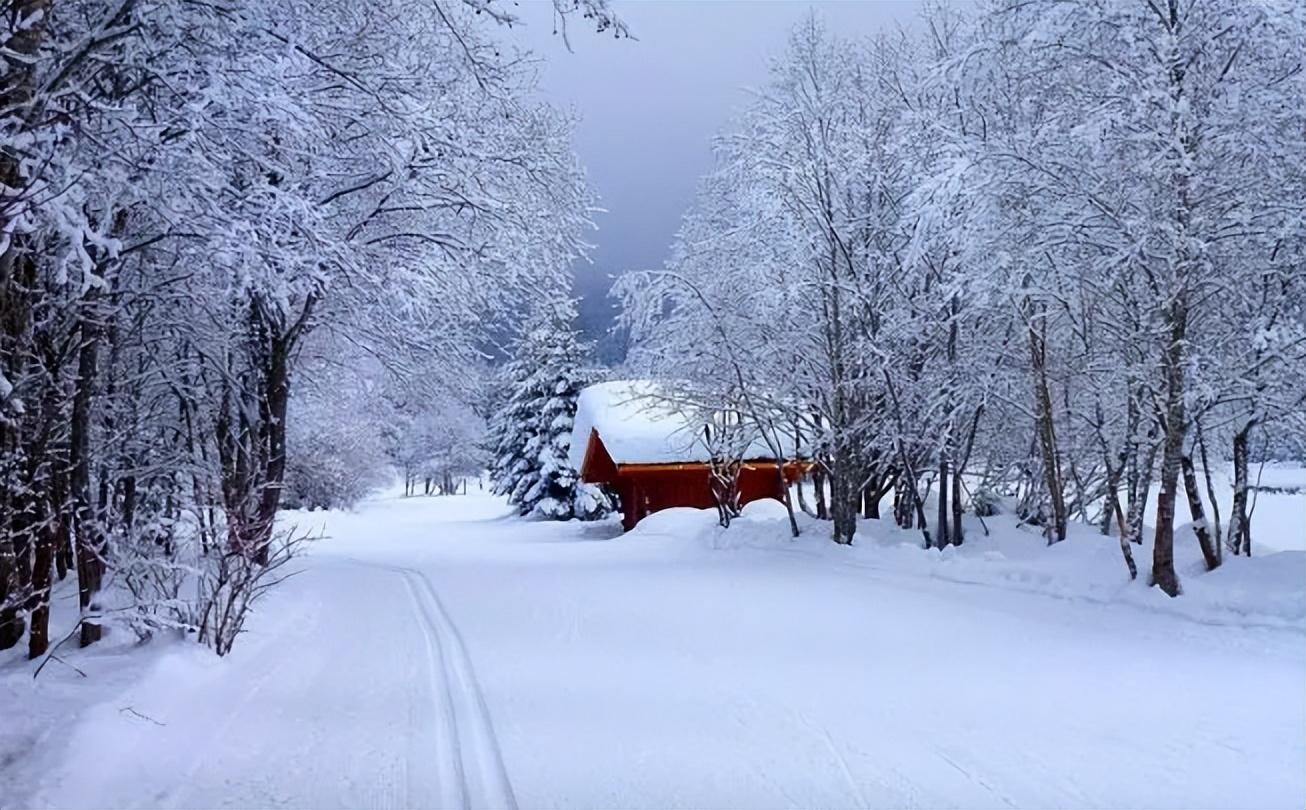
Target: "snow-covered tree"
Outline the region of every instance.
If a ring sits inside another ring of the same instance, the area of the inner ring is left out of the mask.
[[[557,302],[541,305],[514,346],[512,359],[502,368],[501,403],[492,417],[491,443],[493,454],[491,473],[495,493],[506,495],[524,516],[530,514],[556,520],[599,518],[611,509],[607,498],[598,488],[580,482],[568,459],[577,399],[582,388],[598,380],[598,373],[592,366],[589,347],[582,342],[574,326],[575,304],[564,297]]]
[[[1176,503],[1186,498],[1207,567],[1219,566],[1221,528],[1210,470],[1228,456],[1234,461],[1234,505],[1225,546],[1243,554],[1247,537],[1248,459],[1269,435],[1287,435],[1301,419],[1306,364],[1303,167],[1306,157],[1300,76],[1306,43],[1306,10],[1299,4],[1230,4],[1212,0],[1126,4],[1099,0],[993,0],[971,11],[930,6],[919,28],[858,42],[828,32],[814,16],[797,24],[767,83],[715,144],[716,165],[702,183],[665,269],[629,275],[618,283],[634,369],[724,404],[745,390],[814,443],[819,516],[830,516],[835,541],[852,542],[858,513],[877,518],[879,498],[894,489],[896,521],[920,529],[927,547],[962,542],[962,508],[982,489],[987,510],[1003,496],[1053,544],[1065,538],[1071,519],[1117,534],[1130,576],[1150,499],[1158,507],[1149,580],[1171,595],[1180,592],[1173,560]]]
[[[425,358],[419,373],[454,396],[487,328],[564,281],[560,270],[581,253],[592,203],[570,145],[572,119],[537,100],[530,66],[491,32],[514,20],[495,3],[412,0],[193,3],[188,0],[13,0],[0,14],[0,649],[27,637],[32,656],[46,653],[51,582],[75,566],[82,611],[81,644],[99,639],[104,593],[128,548],[174,568],[180,543],[195,545],[194,571],[226,576],[244,564],[227,552],[258,563],[270,554],[294,442],[300,479],[367,448],[339,417],[344,404],[299,391],[317,369],[303,360],[321,340],[378,363],[386,373],[408,373],[405,357]],[[559,1],[558,12],[586,17],[598,29],[622,35],[626,29],[601,0]],[[156,545],[141,538],[165,524],[178,530],[171,541]]]

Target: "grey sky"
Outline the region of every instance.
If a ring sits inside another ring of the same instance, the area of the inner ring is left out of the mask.
[[[728,124],[734,112],[747,100],[745,89],[766,83],[769,58],[783,50],[790,28],[814,6],[834,31],[851,36],[871,34],[898,24],[911,25],[920,8],[917,0],[820,2],[734,0],[718,2],[642,2],[614,0],[613,5],[638,39],[634,42],[596,34],[577,18],[569,20],[570,53],[553,33],[551,2],[523,2],[518,11],[526,25],[513,30],[518,42],[544,58],[539,70],[543,94],[553,103],[574,109],[580,116],[575,146],[607,213],[598,214],[592,265],[577,268],[578,288],[584,297],[581,319],[594,338],[607,327],[606,277],[629,270],[655,268],[662,264],[698,180],[711,166],[710,139]]]

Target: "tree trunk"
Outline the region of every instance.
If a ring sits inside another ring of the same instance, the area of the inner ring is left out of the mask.
[[[1232,453],[1234,473],[1233,488],[1233,497],[1227,541],[1233,554],[1250,556],[1250,521],[1247,509],[1249,485],[1249,436],[1256,423],[1250,419],[1234,436]]]
[[[829,473],[830,489],[830,512],[833,523],[833,540],[838,544],[852,545],[856,530],[856,522],[859,509],[860,491],[852,481],[854,465],[851,458],[851,453],[845,448],[836,448],[833,455],[834,463]]]
[[[266,380],[260,416],[262,420],[261,431],[264,437],[265,455],[262,486],[256,515],[255,560],[266,565],[269,558],[269,545],[283,490],[286,456],[285,446],[286,420],[289,396],[289,370],[290,338],[278,335],[272,342],[266,373]]]
[[[91,497],[90,453],[91,408],[95,384],[100,336],[99,312],[95,305],[96,293],[92,290],[86,303],[87,310],[81,321],[81,345],[78,357],[78,371],[74,390],[70,429],[70,472],[69,481],[74,512],[74,533],[77,546],[77,567],[79,583],[79,602],[83,617],[80,630],[80,643],[84,648],[102,637],[102,627],[91,617],[100,609],[97,600],[103,579],[105,550]]]
[[[26,631],[26,620],[21,608],[27,597],[30,580],[23,575],[26,550],[19,514],[25,509],[26,466],[23,462],[23,415],[5,398],[0,400],[0,651],[17,645]],[[0,257],[0,374],[20,385],[31,340],[32,301],[35,267],[29,256],[22,256],[13,244]],[[0,166],[7,166],[4,177],[18,177],[16,165],[9,165],[7,156],[0,149]]]
[[[728,528],[733,520],[740,512],[738,481],[741,465],[740,460],[717,458],[710,460],[710,485],[715,504],[717,508],[719,525],[723,528]]]
[[[1133,557],[1128,531],[1118,495],[1112,497],[1112,503],[1119,526],[1119,541],[1123,557],[1130,575],[1131,581],[1137,579],[1137,566]]]
[[[3,78],[0,82],[0,108],[12,114],[10,139],[34,128],[31,111],[37,55],[45,35],[52,0],[13,0],[3,6],[9,35],[0,45]],[[25,621],[19,609],[31,580],[21,574],[28,566],[20,551],[21,541],[11,532],[16,493],[9,489],[9,477],[17,472],[11,466],[21,439],[5,413],[0,415],[0,650],[16,646],[25,631]],[[12,380],[22,362],[19,355],[27,353],[35,282],[35,262],[22,251],[26,241],[20,230],[13,232],[6,221],[7,245],[0,255],[0,371]],[[3,202],[8,221],[25,216],[26,200],[22,197],[38,186],[24,175],[18,159],[22,150],[0,149],[0,188],[19,192]],[[9,409],[8,399],[0,399],[0,411]]]
[[[0,535],[0,650],[8,649],[18,644],[25,632],[26,627],[24,618],[19,609],[20,602],[19,597],[20,593],[17,578],[16,556],[9,534],[6,532]]]
[[[869,519],[881,519],[881,501],[888,492],[892,482],[893,475],[883,464],[876,462],[871,467],[874,472],[865,476],[865,484],[863,490],[863,516]]]
[[[66,577],[69,571],[73,566],[73,562],[67,535],[62,533],[60,539],[56,545],[55,554],[54,561],[55,559],[56,576],[59,581],[63,581]]]
[[[1151,582],[1173,598],[1181,592],[1173,561],[1174,515],[1186,427],[1185,412],[1184,346],[1187,318],[1186,306],[1181,295],[1167,308],[1167,320],[1170,328],[1169,343],[1164,354],[1163,366],[1166,382],[1166,398],[1164,416],[1164,439],[1160,490],[1158,496]]]
[[[1156,526],[1154,541],[1151,583],[1172,597],[1179,595],[1180,589],[1173,561],[1174,508],[1177,494],[1178,473],[1177,464],[1167,459],[1163,461],[1161,486],[1158,496]]]
[[[962,475],[960,468],[954,468],[952,475],[951,507],[952,511],[952,541],[954,545],[962,545],[964,538],[964,533],[962,525],[963,514],[962,491],[963,486]]]
[[[816,503],[816,517],[822,520],[829,519],[829,511],[827,505],[825,486],[827,477],[818,465],[813,471],[813,485]]]
[[[1132,473],[1139,477],[1130,483],[1130,498],[1127,512],[1130,542],[1138,545],[1142,545],[1143,519],[1151,488],[1151,473],[1155,466],[1156,446],[1152,445],[1145,454],[1145,462],[1141,468],[1135,467]]]
[[[806,501],[803,482],[802,478],[799,478],[795,484],[798,506],[804,512],[810,515],[814,515]]]
[[[948,463],[946,457],[941,458],[938,472],[939,478],[937,509],[936,534],[937,545],[941,550],[951,543],[952,536],[949,525],[949,482]]]
[[[1126,528],[1120,501],[1119,489],[1124,469],[1123,458],[1119,468],[1113,465],[1109,454],[1106,449],[1106,443],[1102,441],[1103,449],[1103,459],[1105,471],[1105,480],[1103,486],[1103,511],[1100,529],[1102,535],[1110,535],[1112,521],[1117,522],[1121,536],[1126,536]]]
[[[1181,459],[1181,469],[1192,521],[1193,529],[1199,543],[1208,572],[1220,566],[1218,544],[1214,542],[1206,522],[1205,513],[1199,490],[1194,465],[1190,454],[1184,454]]]
[[[911,496],[902,482],[900,473],[899,480],[895,482],[893,513],[896,525],[904,530],[913,528],[914,521]]]
[[[1130,543],[1142,545],[1143,521],[1146,505],[1150,495],[1158,445],[1153,424],[1148,424],[1145,448],[1140,438],[1143,421],[1143,402],[1148,396],[1140,384],[1131,379],[1127,404],[1127,418],[1126,471],[1127,494],[1126,511]]]
[[[1137,579],[1137,567],[1132,554],[1130,538],[1131,531],[1121,504],[1119,490],[1121,478],[1126,468],[1126,462],[1122,453],[1119,465],[1113,466],[1106,452],[1107,445],[1103,439],[1104,465],[1107,471],[1105,495],[1103,534],[1109,534],[1111,518],[1117,522],[1119,538],[1122,555],[1130,575],[1131,581]]]
[[[1172,262],[1175,281],[1162,310],[1165,341],[1161,355],[1165,392],[1164,411],[1158,414],[1164,433],[1160,491],[1158,495],[1157,522],[1153,552],[1152,582],[1173,598],[1181,592],[1173,561],[1174,515],[1178,480],[1188,426],[1185,405],[1186,393],[1187,331],[1192,278],[1200,273],[1195,256],[1190,252],[1193,204],[1190,193],[1192,164],[1197,148],[1197,138],[1190,128],[1189,119],[1178,112],[1186,104],[1185,85],[1188,67],[1175,55],[1169,66],[1170,123],[1172,148],[1178,153],[1172,156],[1170,178],[1174,185],[1173,243],[1176,248]],[[1173,0],[1168,4],[1171,32],[1179,30],[1178,1]]]
[[[1211,469],[1200,420],[1196,420],[1196,428],[1197,442],[1203,467],[1203,473],[1207,495],[1210,503],[1213,517],[1213,539],[1217,561],[1217,565],[1222,562],[1223,550],[1221,519],[1219,507],[1211,474]]]
[[[1066,536],[1068,520],[1060,462],[1055,433],[1054,414],[1046,367],[1046,334],[1036,328],[1031,317],[1028,333],[1032,369],[1034,376],[1034,382],[1036,431],[1046,486],[1052,511],[1052,520],[1045,529],[1049,545],[1064,540]],[[1047,329],[1044,320],[1042,329]]]
[[[979,423],[986,406],[981,402],[976,408],[974,412],[961,456],[958,462],[954,464],[952,484],[952,506],[954,530],[953,540],[955,545],[961,545],[964,541],[962,491],[964,487],[963,474],[968,465],[973,451]]]
[[[796,517],[794,506],[790,491],[789,481],[785,473],[783,461],[777,465],[777,474],[779,478],[778,482],[781,489],[782,497],[782,502],[785,506],[792,536],[794,538],[800,537],[801,533]]]
[[[57,522],[53,515],[48,515],[38,531],[35,545],[32,584],[32,605],[29,634],[29,658],[34,659],[44,655],[49,645],[49,625],[52,572],[58,533]]]

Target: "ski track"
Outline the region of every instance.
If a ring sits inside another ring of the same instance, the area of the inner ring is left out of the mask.
[[[428,578],[416,569],[354,561],[361,564],[396,572],[402,576],[421,620],[426,649],[432,672],[431,692],[442,722],[444,749],[440,756],[442,780],[441,807],[517,807],[487,707],[460,634],[450,619]]]
[[[267,607],[269,619],[225,661],[196,670],[158,670],[111,702],[94,708],[95,721],[75,731],[62,765],[27,805],[60,807],[358,807],[517,808],[485,701],[460,635],[427,577],[414,569],[326,555],[312,559],[296,584],[323,597],[280,616],[275,602]],[[150,723],[123,712],[122,706],[136,706]]]

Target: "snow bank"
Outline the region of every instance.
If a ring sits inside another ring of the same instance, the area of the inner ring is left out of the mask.
[[[78,650],[74,640],[57,649],[58,660],[47,660],[38,677],[33,677],[41,661],[26,660],[26,644],[0,652],[0,781],[0,808],[35,806],[42,804],[37,798],[43,786],[50,783],[62,765],[71,736],[88,735],[96,741],[96,751],[113,750],[125,744],[120,737],[104,732],[111,724],[147,724],[152,721],[136,715],[133,703],[119,698],[150,672],[174,660],[217,660],[210,650],[188,641],[162,636],[143,646],[130,631],[109,624],[104,639],[92,647]],[[52,606],[52,639],[57,642],[75,629],[78,619],[76,582],[71,577],[56,584]],[[93,768],[100,757],[92,755],[85,763]]]
[[[742,508],[738,520],[749,522],[761,522],[779,520],[788,521],[788,511],[782,502],[776,499],[764,498],[745,504]]]
[[[1185,600],[1192,600],[1185,608],[1192,615],[1205,615],[1216,621],[1229,617],[1238,617],[1245,621],[1235,623],[1261,623],[1306,629],[1306,590],[1302,587],[1306,578],[1306,552],[1286,551],[1253,558],[1239,557],[1227,558],[1219,570],[1185,578]]]
[[[1140,575],[1134,582],[1129,579],[1117,538],[1103,536],[1086,526],[1073,526],[1067,541],[1048,547],[1040,532],[1018,525],[1012,517],[989,519],[992,535],[988,537],[972,528],[963,547],[930,552],[898,543],[897,554],[920,574],[958,583],[996,587],[1103,604],[1128,604],[1209,624],[1284,628],[1306,632],[1306,555],[1287,551],[1251,559],[1226,557],[1223,567],[1207,573],[1190,528],[1180,527],[1176,533],[1176,564],[1185,594],[1176,600],[1147,585],[1151,564],[1151,543],[1130,546]],[[887,531],[890,536],[901,537],[896,527]]]
[[[683,549],[737,550],[801,552],[823,564],[979,586],[1102,604],[1130,605],[1207,624],[1285,629],[1306,632],[1306,552],[1279,552],[1251,558],[1226,557],[1223,567],[1207,573],[1189,527],[1176,529],[1176,561],[1185,594],[1174,600],[1146,584],[1151,564],[1150,545],[1131,546],[1140,577],[1130,582],[1117,539],[1100,535],[1091,527],[1073,524],[1067,541],[1049,547],[1039,530],[1019,524],[1013,516],[988,517],[988,536],[977,520],[967,517],[965,544],[940,551],[923,549],[919,532],[899,529],[888,521],[862,520],[854,548],[839,547],[828,540],[828,524],[800,514],[801,538],[792,539],[783,505],[775,500],[764,500],[749,504],[727,530],[719,527],[715,511],[684,508],[651,514],[624,537],[633,542],[648,541]]]

